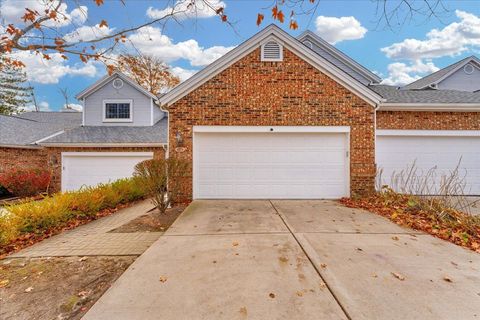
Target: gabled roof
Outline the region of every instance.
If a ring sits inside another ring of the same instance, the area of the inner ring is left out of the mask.
[[[321,48],[327,52],[332,56],[345,64],[355,71],[359,73],[364,77],[369,80],[373,83],[378,83],[382,80],[380,77],[369,70],[329,43],[313,32],[309,30],[307,30],[297,37],[298,40],[302,42],[307,39],[314,42],[317,46]],[[347,73],[350,74],[348,70],[343,70]]]
[[[472,62],[476,64],[476,65],[480,67],[480,59],[474,56],[470,56],[459,61],[424,77],[413,82],[403,87],[402,89],[409,90],[418,90],[428,88],[432,86],[433,84],[437,84],[446,78],[453,73],[467,64]]]
[[[107,75],[100,79],[92,85],[76,95],[76,98],[80,100],[86,97],[99,89],[112,80],[118,77],[149,97],[157,101],[157,97],[153,94],[141,86],[135,81],[126,75],[118,71],[114,71],[111,75]]]
[[[167,106],[177,101],[200,86],[204,83],[256,49],[265,41],[274,38],[298,56],[330,77],[372,105],[379,103],[382,99],[379,95],[354,79],[336,66],[314,52],[299,41],[275,25],[271,24],[232,50],[203,69],[159,98],[160,105]]]

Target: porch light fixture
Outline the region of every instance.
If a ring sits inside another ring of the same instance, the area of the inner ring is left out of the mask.
[[[178,130],[175,137],[176,138],[176,142],[178,147],[182,147],[183,145],[183,137],[182,135]]]

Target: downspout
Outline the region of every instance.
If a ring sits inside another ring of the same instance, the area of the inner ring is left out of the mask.
[[[169,139],[170,137],[170,118],[169,111],[162,106],[159,101],[160,100],[156,100],[155,103],[160,109],[162,111],[166,113],[167,115],[167,144],[163,146],[164,151],[165,155],[165,159],[168,159],[169,157],[170,143]]]

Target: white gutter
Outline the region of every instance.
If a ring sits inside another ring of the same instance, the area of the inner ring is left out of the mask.
[[[49,147],[164,147],[168,144],[164,143],[41,143],[42,146]]]
[[[41,146],[31,145],[14,145],[4,144],[0,144],[0,148],[7,148],[24,149],[42,149],[42,147]]]
[[[480,112],[480,103],[380,103],[378,110],[383,111],[432,111],[455,112],[462,112],[460,111],[469,112]]]

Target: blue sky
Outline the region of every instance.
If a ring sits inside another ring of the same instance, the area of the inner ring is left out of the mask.
[[[469,55],[476,54],[480,46],[480,7],[476,1],[445,1],[450,13],[442,15],[441,21],[433,18],[426,21],[421,18],[390,30],[382,25],[378,28],[375,4],[368,0],[335,1],[331,0],[320,0],[320,4],[315,14],[296,16],[300,28],[294,31],[288,29],[288,23],[278,25],[295,36],[308,29],[318,33],[341,50],[368,68],[380,74],[386,83],[400,85],[414,80]],[[214,16],[194,18],[182,17],[181,24],[171,21],[162,31],[157,25],[129,36],[129,43],[133,43],[140,51],[162,57],[183,79],[259,31],[255,22],[258,11],[265,14],[264,27],[272,22],[269,10],[262,9],[270,5],[272,1],[248,0],[223,0],[229,20],[234,24],[234,30]],[[78,103],[73,96],[105,74],[104,66],[97,64],[84,65],[75,58],[66,61],[42,61],[37,57],[25,55],[28,75],[34,87],[37,99],[45,109],[58,110],[65,104],[58,88],[68,88],[72,103]],[[109,29],[102,32],[109,32],[138,24],[160,13],[175,1],[127,0],[125,8],[116,1],[106,0],[104,6],[98,7],[91,1],[75,1],[87,7],[88,17],[73,26],[65,26],[64,33],[74,32],[78,27],[91,27],[108,17]],[[26,6],[37,0],[3,0],[0,9],[5,20],[15,20],[20,2]],[[75,2],[67,2],[66,12],[74,16]],[[78,32],[86,32],[86,28]],[[132,50],[128,47],[122,50]]]

